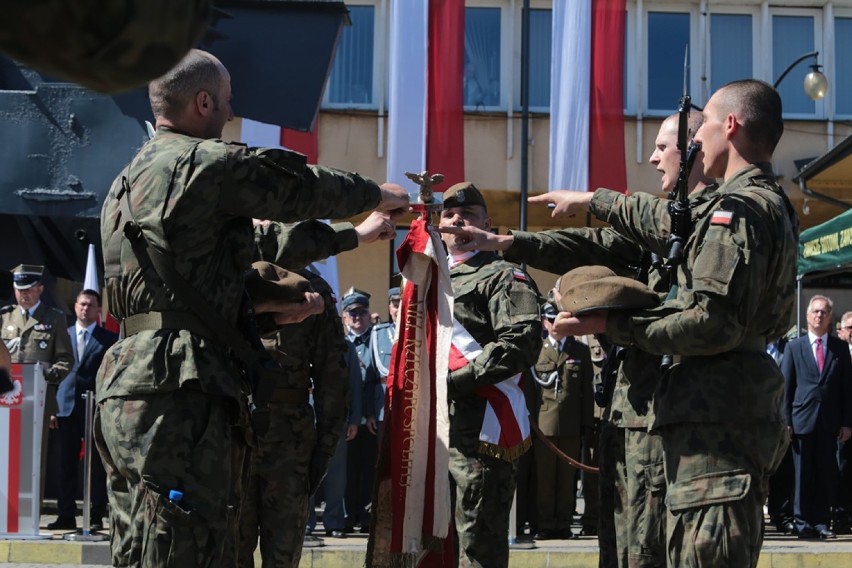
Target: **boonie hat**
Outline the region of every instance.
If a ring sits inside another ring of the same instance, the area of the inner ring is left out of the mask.
[[[479,205],[487,208],[484,198],[480,191],[476,188],[472,182],[466,181],[455,184],[443,193],[443,208],[457,207],[469,205]]]
[[[29,289],[40,282],[44,271],[44,266],[22,264],[17,266],[12,270],[13,276],[13,284],[15,289],[22,290]]]
[[[640,309],[650,308],[660,304],[659,296],[644,284],[633,279],[619,276],[604,266],[589,266],[578,268],[568,272],[561,277],[559,288],[562,309],[577,315],[599,310]]]

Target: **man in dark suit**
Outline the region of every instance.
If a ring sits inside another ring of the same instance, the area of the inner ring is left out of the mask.
[[[852,366],[848,345],[840,339],[828,335],[832,325],[832,301],[825,296],[815,295],[810,300],[807,313],[808,334],[791,341],[786,349],[781,363],[786,387],[785,409],[792,446],[796,480],[794,509],[795,523],[799,538],[834,538],[835,534],[828,528],[839,481],[837,457],[838,441],[844,442],[852,436]]]
[[[100,295],[92,290],[84,290],[78,294],[75,304],[76,324],[68,328],[74,357],[74,365],[70,372],[60,384],[57,394],[60,449],[60,486],[58,500],[58,519],[47,527],[52,530],[76,530],[76,502],[78,465],[81,442],[85,434],[85,416],[86,402],[83,396],[87,391],[96,391],[95,377],[107,349],[117,341],[118,336],[96,324],[100,309]],[[97,451],[93,451],[91,471],[91,530],[102,530],[107,501],[105,472]]]

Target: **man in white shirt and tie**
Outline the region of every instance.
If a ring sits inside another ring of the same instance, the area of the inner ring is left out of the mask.
[[[47,527],[52,530],[76,530],[76,498],[78,465],[81,443],[85,433],[85,415],[86,403],[84,395],[87,391],[96,391],[95,378],[106,350],[116,342],[118,336],[97,324],[100,308],[100,296],[95,290],[83,290],[77,296],[74,307],[77,320],[68,330],[73,348],[74,365],[67,377],[60,384],[57,395],[60,448],[60,484],[58,500],[58,519]],[[91,477],[91,530],[103,529],[102,519],[106,513],[106,477],[98,452],[93,450]]]
[[[815,295],[810,299],[807,312],[808,334],[791,341],[786,348],[781,364],[781,369],[785,379],[785,410],[792,447],[795,472],[794,524],[800,538],[834,538],[835,534],[830,530],[831,508],[835,501],[839,484],[839,473],[837,461],[838,442],[844,442],[852,436],[852,361],[847,343],[829,334],[833,321],[831,299],[821,295]]]

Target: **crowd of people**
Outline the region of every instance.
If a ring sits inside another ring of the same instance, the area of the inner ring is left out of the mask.
[[[465,345],[448,373],[449,461],[457,566],[508,567],[510,509],[530,447],[536,506],[523,513],[534,538],[573,537],[574,475],[548,449],[598,465],[598,499],[589,499],[589,474],[584,481],[586,504],[579,534],[599,537],[601,566],[756,566],[764,534],[763,505],[772,493],[770,479],[790,447],[794,472],[792,512],[777,521],[803,538],[831,538],[850,510],[838,480],[852,428],[852,389],[842,383],[852,369],[848,345],[828,333],[833,321],[831,299],[815,295],[808,306],[808,334],[777,349],[793,315],[798,220],[772,173],[770,160],[783,131],[780,96],[766,83],[744,79],[719,88],[687,128],[702,151],[689,182],[689,234],[678,262],[666,262],[672,223],[667,201],[644,193],[557,191],[530,200],[552,203],[555,216],[588,211],[610,227],[495,234],[484,195],[469,181],[446,190],[438,226],[448,253],[456,328]],[[304,156],[283,150],[253,149],[219,140],[230,113],[230,76],[220,60],[196,49],[148,87],[157,131],[115,180],[101,212],[107,300],[121,327],[120,338],[102,333],[93,322],[101,296],[85,289],[76,297],[74,326],[40,301],[42,266],[21,265],[13,271],[17,304],[3,309],[3,339],[13,361],[42,361],[56,407],[57,424],[70,451],[79,440],[80,393],[96,387],[95,439],[106,477],[113,566],[251,566],[258,540],[264,565],[297,566],[311,521],[311,498],[321,486],[327,536],[370,530],[372,490],[394,323],[371,325],[370,296],[355,288],[343,296],[339,312],[327,285],[311,271],[309,263],[365,243],[390,238],[410,199],[400,186],[305,162]],[[678,122],[672,117],[663,123],[651,158],[669,191],[679,178]],[[564,275],[545,301],[521,263]],[[64,491],[54,528],[74,528],[75,505]],[[359,227],[326,225],[310,219],[351,216],[371,209],[373,213]],[[106,514],[101,492],[91,500],[94,519]],[[852,314],[843,315],[839,336],[849,342]],[[546,448],[533,441],[527,413],[529,409]],[[493,390],[499,386],[507,404],[495,413]],[[399,300],[398,288],[387,293],[391,316]],[[597,423],[593,402],[604,408]]]

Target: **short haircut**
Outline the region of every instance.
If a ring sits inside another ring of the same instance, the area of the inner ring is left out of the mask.
[[[173,68],[169,72],[150,83],[148,87],[149,100],[154,117],[175,119],[199,91],[207,91],[213,99],[214,104],[218,104],[217,98],[223,76],[223,66],[217,59],[208,53],[194,48]]]
[[[842,322],[852,319],[852,311],[847,311],[842,315],[840,320],[842,325]]]
[[[731,82],[721,87],[717,92],[720,110],[726,114],[731,112],[742,125],[749,140],[762,152],[772,155],[783,133],[782,102],[778,92],[769,84],[759,80],[751,79],[745,79]]]
[[[815,301],[820,300],[824,301],[828,305],[828,310],[833,312],[833,301],[829,298],[823,295],[818,294],[811,297],[808,304],[808,312],[810,312],[812,306]]]
[[[703,118],[702,114],[694,109],[692,109],[688,115],[688,123],[687,143],[693,138],[703,122]],[[669,123],[676,131],[679,127],[679,113],[673,113],[664,119],[663,124]]]
[[[101,304],[101,298],[100,294],[96,291],[91,289],[84,289],[78,293],[76,299],[77,301],[82,296],[89,296],[94,297],[97,301],[98,306],[102,305]]]

